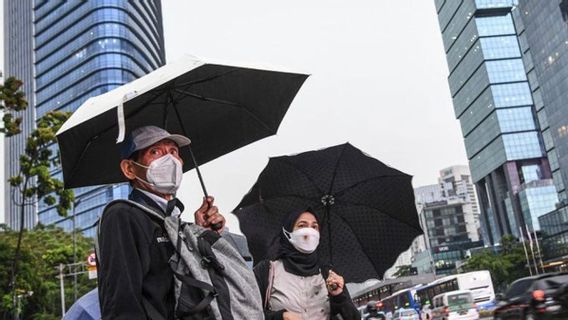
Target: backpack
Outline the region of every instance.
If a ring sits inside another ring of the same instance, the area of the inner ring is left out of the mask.
[[[181,221],[179,217],[170,216],[164,217],[153,209],[131,200],[115,200],[108,204],[105,209],[119,202],[125,202],[140,209],[155,220],[161,221],[175,250],[169,261],[170,266],[175,276],[175,299],[176,303],[175,312],[178,319],[215,319],[222,320],[257,319],[265,319],[259,289],[253,272],[236,249],[226,240],[217,233],[194,224]],[[149,304],[145,303],[146,312],[153,319],[163,319]],[[95,243],[96,255],[100,258],[98,243],[99,228],[105,212],[98,221]],[[196,298],[194,292],[196,287],[202,293],[201,297]]]

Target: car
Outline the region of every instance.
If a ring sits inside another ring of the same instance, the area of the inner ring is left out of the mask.
[[[536,276],[532,276],[519,279],[512,283],[509,289],[504,296],[497,294],[498,306],[494,311],[494,319],[502,320],[509,319],[522,320],[545,319],[568,319],[568,273],[550,273]]]
[[[400,308],[394,312],[393,317],[392,315],[392,320],[420,320],[419,313],[415,310],[410,308],[404,309],[406,308]]]
[[[473,296],[471,290],[457,290],[443,293],[436,296],[432,299],[433,302],[431,316],[431,320],[475,320],[479,319],[479,314],[473,300]]]

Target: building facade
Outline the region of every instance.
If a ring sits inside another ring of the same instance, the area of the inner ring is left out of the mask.
[[[4,80],[13,75],[24,83],[22,89],[26,96],[29,106],[33,106],[34,102],[33,41],[33,0],[16,1],[4,0],[4,7]],[[11,177],[19,174],[19,155],[25,151],[25,138],[33,131],[35,118],[33,108],[29,107],[27,111],[18,113],[16,117],[22,117],[21,128],[22,132],[18,135],[10,138],[5,138],[4,163],[5,176],[6,180]],[[4,222],[13,229],[18,229],[20,225],[20,212],[22,201],[19,193],[12,189],[8,183],[4,182],[5,186],[4,190],[5,194]],[[37,204],[24,205],[24,227],[29,228],[33,227],[37,221]]]
[[[78,1],[74,2],[35,0],[31,9],[31,22],[33,49],[30,54],[33,55],[34,79],[33,94],[34,102],[27,111],[34,114],[34,121],[51,110],[74,111],[91,96],[99,95],[140,77],[165,64],[165,57],[161,5],[160,0],[148,1],[128,1],[112,0]],[[72,211],[67,217],[60,217],[54,207],[45,205],[40,201],[36,210],[37,221],[43,224],[54,224],[68,230],[79,228],[88,235],[93,235],[92,226],[106,204],[113,199],[125,197],[129,191],[128,185],[75,188],[76,201]],[[62,179],[61,168],[52,168],[51,175]],[[54,152],[58,146],[52,145]]]
[[[568,110],[565,105],[568,100],[568,0],[535,1],[519,0],[518,7],[515,17],[519,22],[517,27],[526,61],[532,67],[529,72],[531,84],[538,107],[537,115],[542,131],[546,151],[549,159],[555,188],[558,193],[559,202],[555,210],[538,217],[543,246],[544,261],[547,268],[566,271],[568,266],[568,192],[565,188],[568,183]]]
[[[406,265],[409,260],[413,269],[420,274],[427,273],[446,274],[455,272],[456,264],[464,259],[468,249],[483,246],[479,231],[479,208],[476,194],[468,166],[453,166],[440,170],[437,184],[418,187],[414,189],[416,205],[419,216],[419,222],[425,234],[415,239],[409,249],[400,255],[394,266],[385,275],[391,275],[396,271],[398,266]]]
[[[524,214],[521,204],[522,196],[526,210],[543,204],[530,203],[546,199],[550,208],[558,202],[556,192],[550,188],[552,173],[546,154],[542,135],[536,116],[537,112],[527,71],[531,69],[524,59],[514,17],[517,0],[435,0],[442,37],[449,69],[448,79],[456,117],[460,121],[473,181],[479,198],[482,237],[486,244],[498,244],[504,234],[520,235],[520,229],[532,221],[525,221],[524,216],[533,216],[533,212]]]

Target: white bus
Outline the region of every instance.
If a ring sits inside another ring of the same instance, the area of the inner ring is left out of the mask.
[[[431,304],[433,297],[446,292],[460,290],[471,290],[474,302],[478,306],[491,302],[495,299],[495,295],[490,273],[489,271],[484,270],[482,271],[475,271],[467,273],[452,275],[441,278],[434,281],[421,287],[416,289],[416,300],[418,300],[422,306]]]

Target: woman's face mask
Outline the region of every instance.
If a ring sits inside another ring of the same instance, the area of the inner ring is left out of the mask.
[[[142,165],[134,161],[134,163],[141,167],[148,169],[146,175],[147,180],[137,177],[135,178],[151,186],[156,191],[163,194],[172,195],[176,193],[181,183],[183,172],[182,163],[170,153],[151,162],[149,166]]]
[[[316,249],[319,244],[320,234],[315,228],[306,227],[304,228],[300,228],[292,232],[291,233],[283,228],[283,232],[290,242],[299,252],[307,254],[313,253]]]

